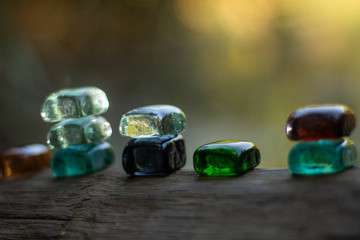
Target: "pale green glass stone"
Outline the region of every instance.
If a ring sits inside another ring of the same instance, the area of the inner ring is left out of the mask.
[[[64,120],[57,124],[52,127],[49,131],[47,137],[47,142],[51,148],[66,148],[73,145],[77,145],[95,142],[99,142],[103,141],[111,136],[112,130],[109,122],[104,118],[100,116],[99,117],[93,116],[86,116],[88,117],[77,118]]]
[[[99,115],[107,111],[109,107],[109,102],[105,93],[100,89],[96,87],[81,87],[83,88],[65,89],[61,90],[51,94],[48,96],[43,105],[41,112],[42,119],[46,122],[56,122],[60,121],[64,119],[73,118],[77,118],[92,115]]]
[[[125,114],[123,116],[120,121],[120,125],[119,130],[121,135],[135,138],[144,137],[162,136],[171,135],[175,135],[185,130],[186,126],[186,118],[184,113],[178,108],[174,106],[168,105],[152,105],[139,108],[132,110]]]

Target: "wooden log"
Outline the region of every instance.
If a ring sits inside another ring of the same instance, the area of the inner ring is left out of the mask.
[[[0,239],[132,239],[290,239],[360,239],[360,167],[355,167],[339,174],[317,177],[292,177],[286,169],[257,169],[240,177],[204,179],[199,178],[191,171],[180,171],[167,177],[157,178],[137,178],[127,177],[121,169],[113,168],[89,176],[65,179],[53,179],[49,169],[30,178],[4,182],[0,186]]]

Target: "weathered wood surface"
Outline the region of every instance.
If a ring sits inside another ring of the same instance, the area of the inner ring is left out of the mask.
[[[257,169],[240,177],[221,179],[200,179],[192,172],[182,171],[164,178],[127,178],[120,169],[112,168],[90,176],[77,178],[53,180],[49,169],[30,178],[1,183],[0,210],[0,239],[126,239],[290,239],[360,239],[360,168],[356,167],[339,174],[321,177],[292,177],[286,169]]]

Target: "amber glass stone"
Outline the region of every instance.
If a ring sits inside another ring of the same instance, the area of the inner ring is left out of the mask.
[[[19,147],[14,147],[3,151],[0,155],[0,179],[15,176],[19,176],[25,174],[27,174],[41,170],[50,166],[52,154],[48,147],[44,145],[40,144],[33,144]]]
[[[290,115],[287,121],[286,132],[287,135],[290,140],[296,140],[305,141],[325,139],[334,139],[349,136],[356,125],[356,120],[353,111],[345,105],[334,105],[326,104],[324,105],[313,105],[304,107],[297,110]]]

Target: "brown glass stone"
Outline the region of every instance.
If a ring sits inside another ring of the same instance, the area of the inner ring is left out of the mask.
[[[0,155],[0,179],[16,176],[25,175],[41,170],[50,166],[51,159],[52,157],[52,153],[47,146],[40,144],[32,144],[28,145],[19,147],[14,147],[3,151]]]
[[[286,133],[290,140],[299,140],[304,141],[324,139],[332,139],[349,136],[356,125],[356,120],[353,111],[345,105],[332,105],[326,104],[324,105],[312,105],[301,108],[292,113],[287,120]]]

